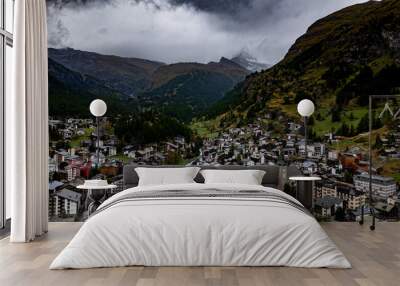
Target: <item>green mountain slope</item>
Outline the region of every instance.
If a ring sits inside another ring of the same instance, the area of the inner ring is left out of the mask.
[[[69,48],[63,49],[51,49],[49,51],[49,58],[63,65],[67,68],[85,75],[88,75],[103,82],[103,85],[117,91],[127,97],[133,97],[145,89],[150,88],[152,80],[152,75],[155,70],[164,64],[163,63],[135,58],[128,58],[111,55],[104,55],[96,53],[77,50]]]
[[[223,97],[226,92],[233,88],[235,84],[243,80],[249,71],[233,61],[223,58],[218,62],[211,62],[206,64],[196,63],[180,63],[168,65],[156,62],[134,58],[126,58],[76,50],[69,48],[65,49],[49,49],[49,73],[62,84],[72,87],[78,92],[88,91],[92,94],[101,96],[109,94],[113,96],[117,95],[123,101],[134,101],[143,107],[155,109],[176,117],[181,120],[189,121],[195,116]],[[68,100],[61,97],[64,93],[59,91],[59,98],[54,98],[53,104],[57,105]]]
[[[236,83],[241,81],[248,72],[235,63],[223,58],[218,63],[212,62],[205,65],[196,63],[184,63],[165,66],[161,67],[156,73],[154,79],[154,85],[152,90],[144,93],[138,98],[143,106],[156,106],[165,113],[183,120],[189,121],[195,116],[199,115],[210,106],[223,97],[227,91],[233,88]]]
[[[90,102],[95,99],[99,98],[105,100],[107,104],[107,111],[106,115],[113,121],[116,135],[126,144],[146,143],[157,142],[180,135],[184,136],[189,140],[192,135],[190,129],[174,118],[162,114],[151,108],[145,111],[140,109],[137,101],[132,99],[127,99],[118,92],[103,85],[103,83],[95,78],[72,71],[54,61],[49,58],[49,115],[55,118],[76,117],[86,118],[91,116],[89,109]]]
[[[90,116],[89,109],[89,105],[92,100],[98,98],[106,100],[108,107],[108,115],[117,115],[121,113],[135,112],[137,104],[133,101],[125,100],[121,94],[116,91],[104,86],[102,82],[92,77],[72,71],[50,59],[48,63],[49,69],[49,116],[60,117],[71,116],[75,117],[80,116],[85,117]]]
[[[209,118],[220,114],[219,118],[222,126],[235,125],[253,120],[260,115],[274,111],[298,118],[294,105],[304,98],[311,98],[316,104],[321,117],[331,117],[333,113],[346,114],[347,110],[366,105],[368,98],[368,94],[383,94],[399,92],[400,82],[400,0],[385,0],[380,2],[372,1],[348,7],[319,20],[310,27],[307,32],[296,41],[282,61],[266,71],[253,74],[240,84],[223,99],[224,104],[217,103],[209,112]]]

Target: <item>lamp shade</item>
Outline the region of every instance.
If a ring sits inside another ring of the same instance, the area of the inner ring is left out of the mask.
[[[303,100],[302,100],[298,103],[297,110],[300,115],[304,117],[308,117],[312,115],[314,112],[315,108],[314,104],[311,100],[305,99]]]
[[[106,113],[107,109],[107,105],[106,104],[103,100],[97,99],[96,99],[92,101],[90,105],[90,110],[91,114],[97,117],[101,117],[102,116]]]

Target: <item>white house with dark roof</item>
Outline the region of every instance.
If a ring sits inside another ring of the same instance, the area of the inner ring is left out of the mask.
[[[65,184],[61,182],[56,180],[51,180],[53,181],[49,181],[49,191],[53,192],[60,188],[60,187],[64,185]]]
[[[49,215],[54,216],[64,215],[69,216],[78,214],[79,209],[81,200],[82,194],[74,191],[67,188],[62,189],[54,192],[49,201]]]

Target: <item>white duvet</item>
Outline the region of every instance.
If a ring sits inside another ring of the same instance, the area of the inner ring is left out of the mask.
[[[132,192],[163,190],[201,190],[205,188],[214,188],[232,190],[264,190],[284,195],[294,201],[291,197],[278,190],[259,186],[222,184],[185,184],[130,188],[106,200],[101,207],[111,204],[108,208],[88,219],[68,245],[51,264],[50,269],[108,267],[135,265],[156,266],[280,266],[350,268],[350,264],[341,252],[323,230],[315,219],[292,206],[256,199],[209,198],[163,199],[154,199],[138,201],[126,201],[111,205],[118,198]]]

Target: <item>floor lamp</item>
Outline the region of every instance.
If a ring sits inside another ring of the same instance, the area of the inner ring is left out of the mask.
[[[107,106],[105,102],[104,101],[99,99],[96,99],[91,102],[90,107],[90,111],[92,115],[96,117],[96,122],[97,126],[96,131],[97,135],[96,144],[96,168],[100,167],[99,166],[99,143],[100,139],[99,128],[99,119],[105,114],[107,110]]]
[[[303,177],[293,178],[292,179],[297,181],[297,189],[296,196],[310,211],[313,207],[313,180],[318,180],[320,179],[312,176],[307,177],[301,176]],[[304,118],[305,142],[305,161],[308,157],[307,142],[307,118],[311,116],[314,112],[315,108],[313,102],[307,99],[304,99],[298,103],[297,110],[300,115]]]
[[[310,100],[306,99],[299,101],[297,108],[298,113],[304,118],[305,139],[305,157],[307,160],[307,118],[311,116],[314,112],[315,108],[314,103]]]
[[[369,95],[369,109],[368,113],[369,117],[369,133],[368,137],[369,149],[368,153],[369,159],[369,166],[368,170],[369,176],[369,197],[368,201],[370,212],[372,216],[372,223],[370,226],[370,230],[375,230],[376,222],[375,208],[372,187],[372,164],[373,166],[372,158],[373,154],[372,153],[372,142],[373,120],[374,120],[373,115],[373,99],[396,99],[400,98],[400,95]],[[387,102],[384,109],[381,114],[382,115],[387,109],[393,118],[397,120],[400,110],[393,114]],[[364,206],[362,206],[361,211],[361,220],[358,222],[362,225],[364,222]]]

